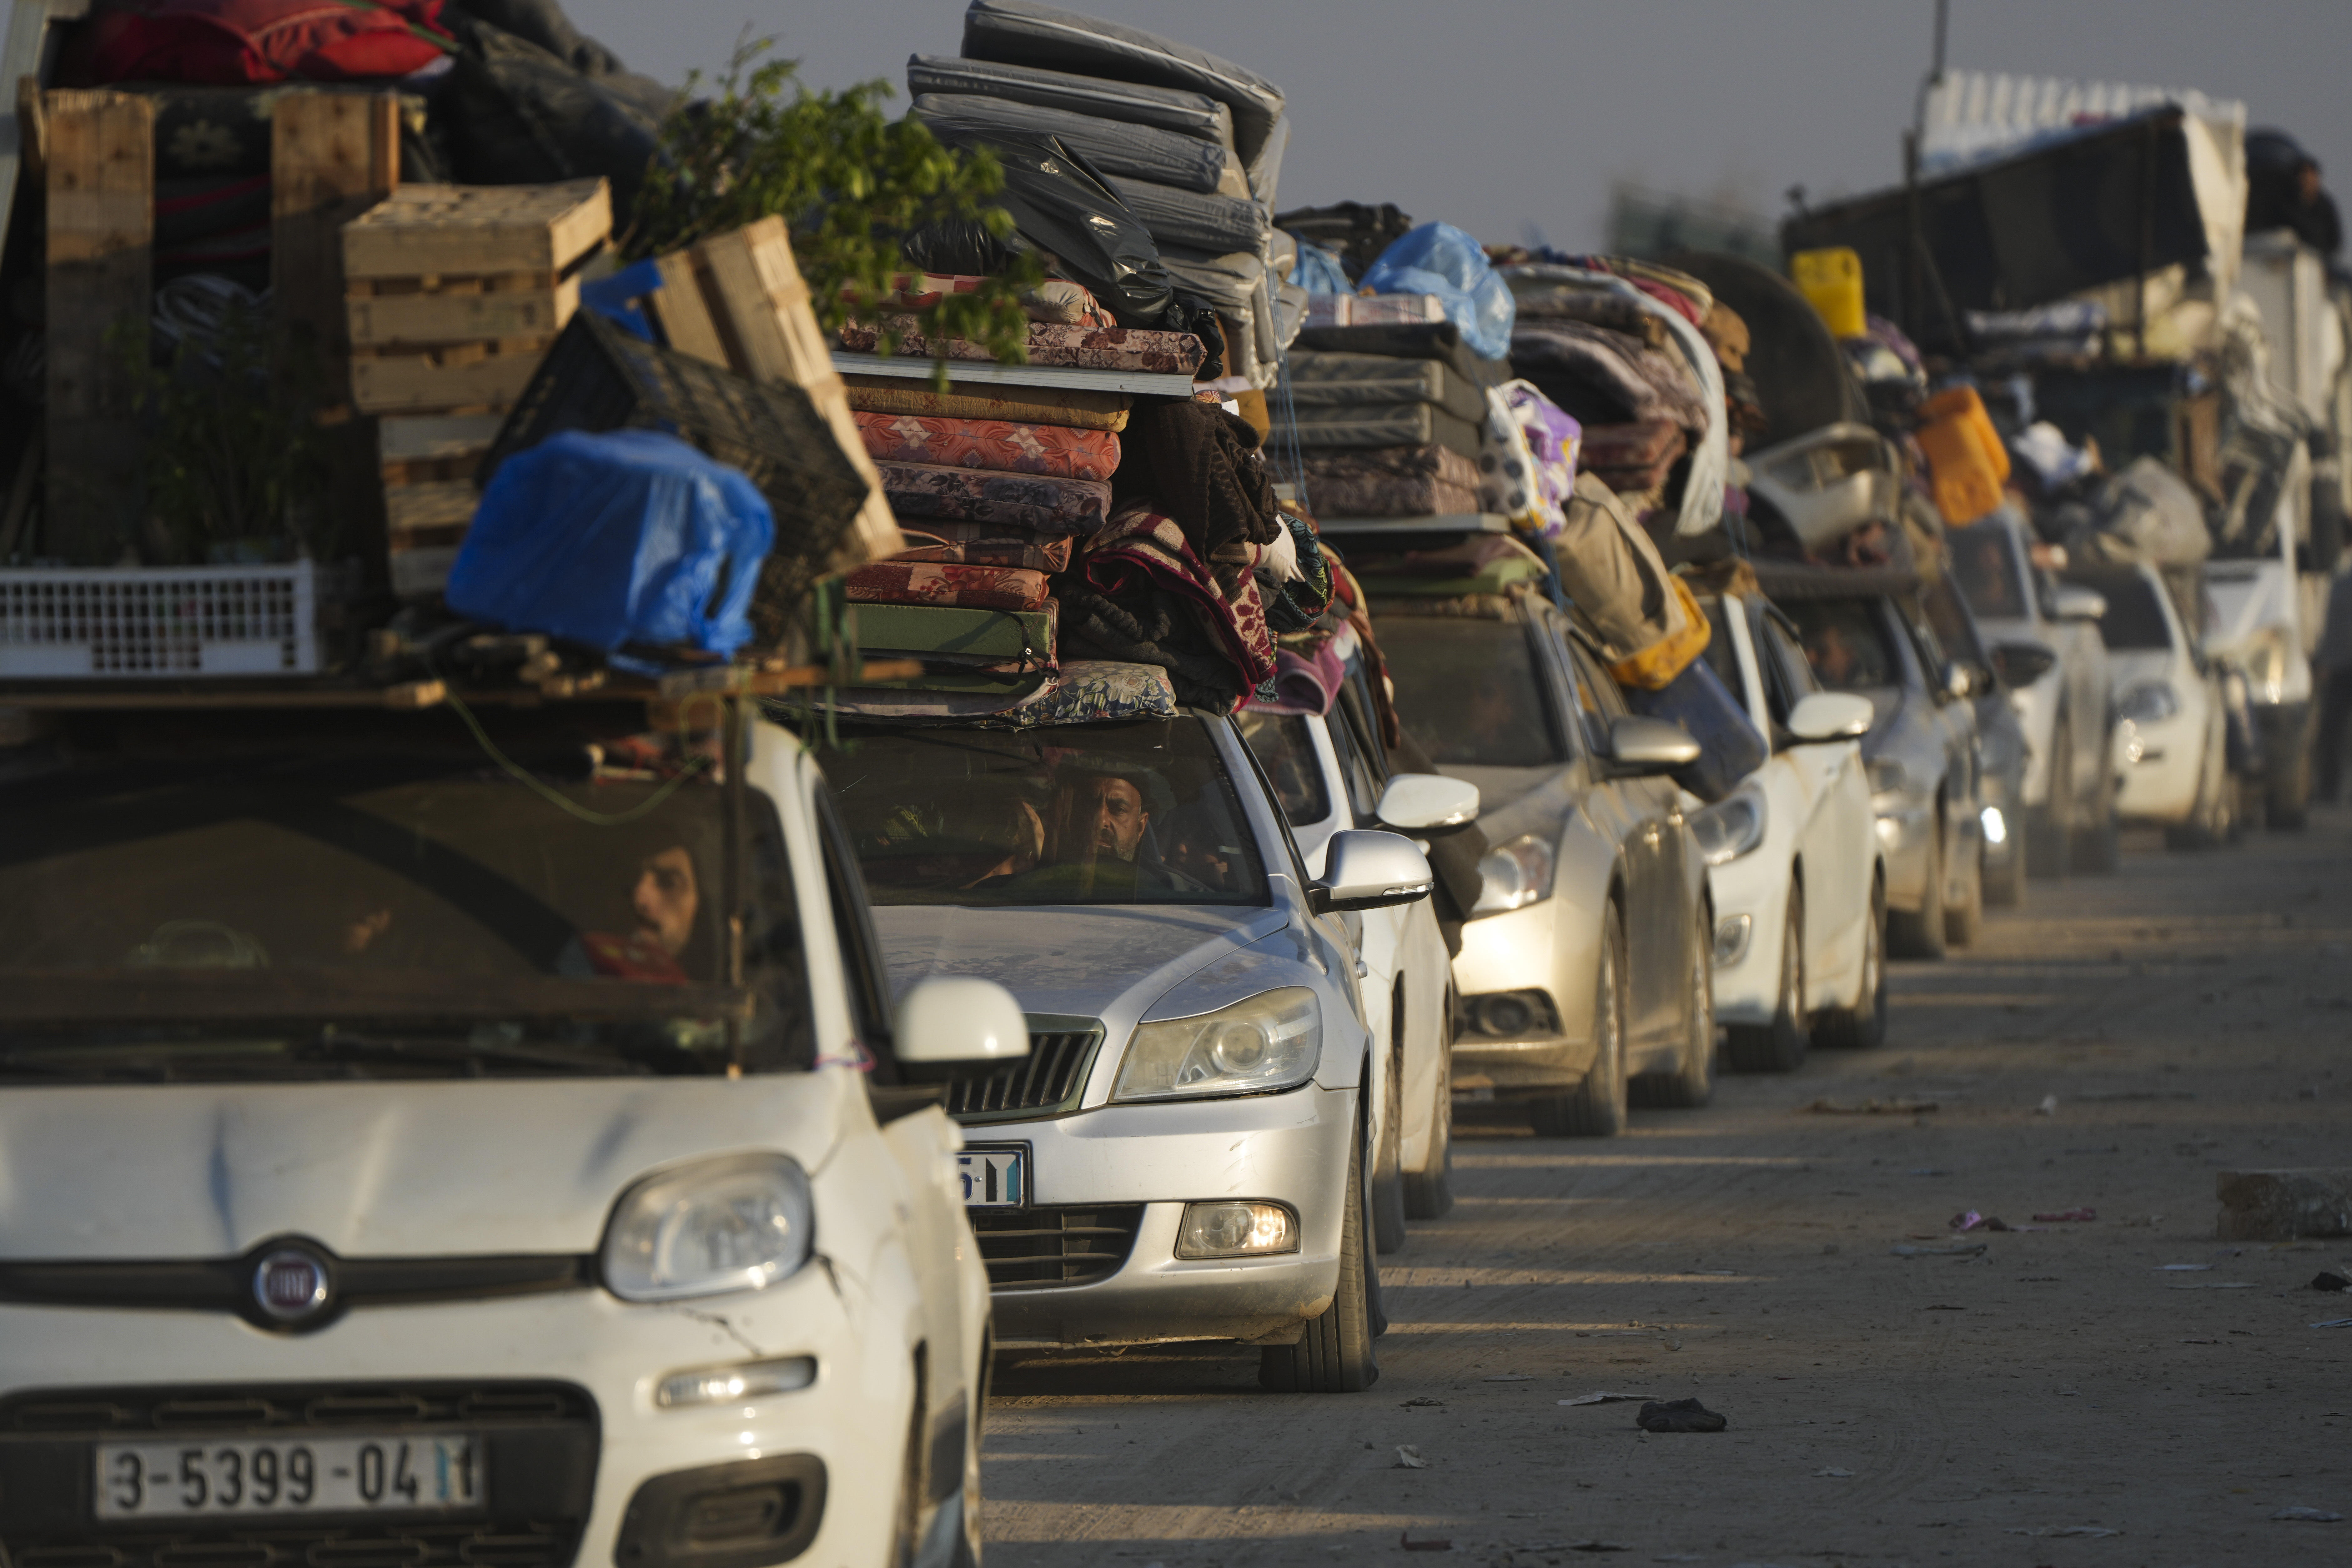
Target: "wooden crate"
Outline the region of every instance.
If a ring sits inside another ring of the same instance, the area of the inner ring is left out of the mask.
[[[662,285],[643,300],[673,349],[727,367],[753,381],[795,384],[806,393],[870,491],[855,528],[830,564],[840,573],[902,551],[906,546],[852,416],[842,380],[832,363],[833,346],[817,324],[806,284],[799,272],[782,221],[771,217],[657,260]]]
[[[351,281],[343,305],[352,343],[380,347],[444,344],[467,342],[530,340],[551,342],[579,305],[580,279],[541,273],[515,273],[487,277],[443,278],[428,287],[422,279],[359,279]]]
[[[526,273],[562,274],[593,252],[611,234],[612,212],[608,186],[600,178],[543,185],[490,186],[406,185],[343,227],[343,252],[346,279],[429,279]]]
[[[410,599],[439,595],[479,500],[472,473],[498,434],[501,417],[494,416],[387,417],[378,421],[380,471],[383,485],[388,565],[396,595]]]
[[[352,393],[356,405],[366,415],[418,414],[463,410],[502,410],[511,405],[529,383],[551,340],[534,338],[509,343],[460,343],[414,353],[392,353],[354,345],[352,364]]]

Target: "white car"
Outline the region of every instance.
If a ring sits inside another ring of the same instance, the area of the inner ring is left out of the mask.
[[[1388,1047],[1373,1058],[1374,1163],[1372,1210],[1378,1250],[1391,1252],[1403,1245],[1406,1218],[1437,1218],[1450,1208],[1452,1092],[1449,1056],[1452,1002],[1451,958],[1429,900],[1356,915],[1360,986],[1370,1031]],[[1378,739],[1367,732],[1368,715],[1343,701],[1324,716],[1244,711],[1236,721],[1289,821],[1309,873],[1321,878],[1331,837],[1344,829],[1385,827],[1422,837],[1468,825],[1478,814],[1477,786],[1438,774],[1389,773]],[[1349,672],[1351,685],[1364,679],[1357,664]]]
[[[1707,864],[1716,921],[1713,949],[1716,1016],[1727,1027],[1727,1056],[1738,1070],[1790,1071],[1801,1064],[1810,1040],[1867,1048],[1883,1043],[1887,1010],[1885,956],[1885,874],[1860,744],[1874,721],[1868,698],[1821,690],[1791,626],[1767,601],[1736,594],[1704,600],[1715,629],[1706,657],[1773,748],[1771,756],[1721,802],[1691,811],[1691,832]]]
[[[2152,566],[2128,565],[2070,570],[2068,580],[2098,592],[2106,600],[2099,628],[2108,651],[2117,724],[2115,764],[2121,778],[2117,813],[2126,822],[2161,826],[2174,848],[2210,847],[2229,838],[2236,794],[2228,766],[2226,714],[2216,675]]]
[[[6,1435],[0,1531],[12,1560],[279,1563],[949,1564],[977,1560],[979,1410],[989,1344],[988,1286],[963,1214],[959,1131],[935,1103],[952,1058],[992,1071],[1029,1047],[1013,999],[982,981],[949,981],[891,1006],[861,890],[797,735],[755,720],[738,776],[717,783],[708,750],[665,743],[639,704],[605,700],[479,715],[481,745],[450,711],[222,710],[76,713],[59,742],[16,749],[0,800],[0,1418]]]

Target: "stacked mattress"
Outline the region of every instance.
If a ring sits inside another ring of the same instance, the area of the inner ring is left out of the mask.
[[[1452,322],[1307,328],[1287,357],[1288,392],[1309,493],[1318,515],[1326,518],[1403,517],[1474,513],[1481,510],[1479,462],[1489,410],[1488,388],[1507,374],[1508,367],[1471,355]]]
[[[871,657],[919,658],[925,674],[902,685],[915,690],[1016,698],[1036,690],[1059,670],[1057,611],[1051,583],[1108,523],[1131,400],[1124,394],[1034,387],[936,388],[927,380],[853,374],[845,377],[854,421],[910,548],[851,573],[845,596],[857,606],[858,646]],[[1189,334],[1039,322],[1029,329],[1032,365],[1191,374],[1202,363],[1205,348]],[[955,341],[929,343],[903,321],[845,326],[841,342],[851,352],[871,352],[883,329],[895,329],[900,354],[964,360],[991,358],[979,345]]]
[[[907,80],[916,116],[971,134],[1050,135],[1095,165],[1152,237],[1174,282],[1214,306],[1224,333],[1226,374],[1259,387],[1271,384],[1278,353],[1271,210],[1288,131],[1280,89],[1239,66],[1147,32],[1022,0],[974,0],[966,15],[961,58],[913,56]]]

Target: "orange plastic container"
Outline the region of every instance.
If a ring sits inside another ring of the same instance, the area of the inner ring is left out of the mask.
[[[1845,247],[1794,252],[1790,260],[1790,278],[1828,326],[1832,335],[1842,339],[1863,336],[1866,330],[1864,276],[1857,252]]]
[[[2009,457],[1975,387],[1958,386],[1936,395],[1921,405],[1917,438],[1929,461],[1935,502],[1948,524],[1964,525],[1990,513],[2003,502],[2003,484],[2011,470]]]

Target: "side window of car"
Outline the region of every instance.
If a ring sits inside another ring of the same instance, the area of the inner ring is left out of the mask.
[[[1302,717],[1252,712],[1237,715],[1234,722],[1253,756],[1263,769],[1275,797],[1288,822],[1317,825],[1331,816],[1332,803],[1307,721]]]
[[[814,792],[824,869],[837,943],[840,948],[853,1022],[860,1040],[871,1050],[887,1056],[892,1042],[892,1007],[887,971],[866,900],[858,862],[828,792],[821,788]]]
[[[1919,661],[1923,679],[1932,687],[1941,679],[1941,673],[1948,660],[1946,653],[1915,602],[1905,601],[1899,606],[1890,601],[1886,606],[1910,643],[1915,658]]]
[[[1367,759],[1365,739],[1355,729],[1344,691],[1342,700],[1335,705],[1325,721],[1338,756],[1349,802],[1359,821],[1370,821],[1376,816],[1381,790],[1374,765]]]
[[[1758,618],[1759,664],[1765,677],[1768,702],[1774,722],[1785,724],[1798,701],[1820,689],[1810,664],[1785,626],[1769,612]]]
[[[1245,741],[1241,748],[1251,773],[1266,800],[1277,804],[1273,815],[1286,853],[1288,868],[1303,895],[1312,880],[1306,868],[1305,860],[1293,834],[1288,817],[1279,805],[1279,795],[1254,749]]]
[[[1595,755],[1611,755],[1610,727],[1613,721],[1630,712],[1615,682],[1601,670],[1591,652],[1572,637],[1563,642],[1564,671],[1572,687],[1585,746]]]

